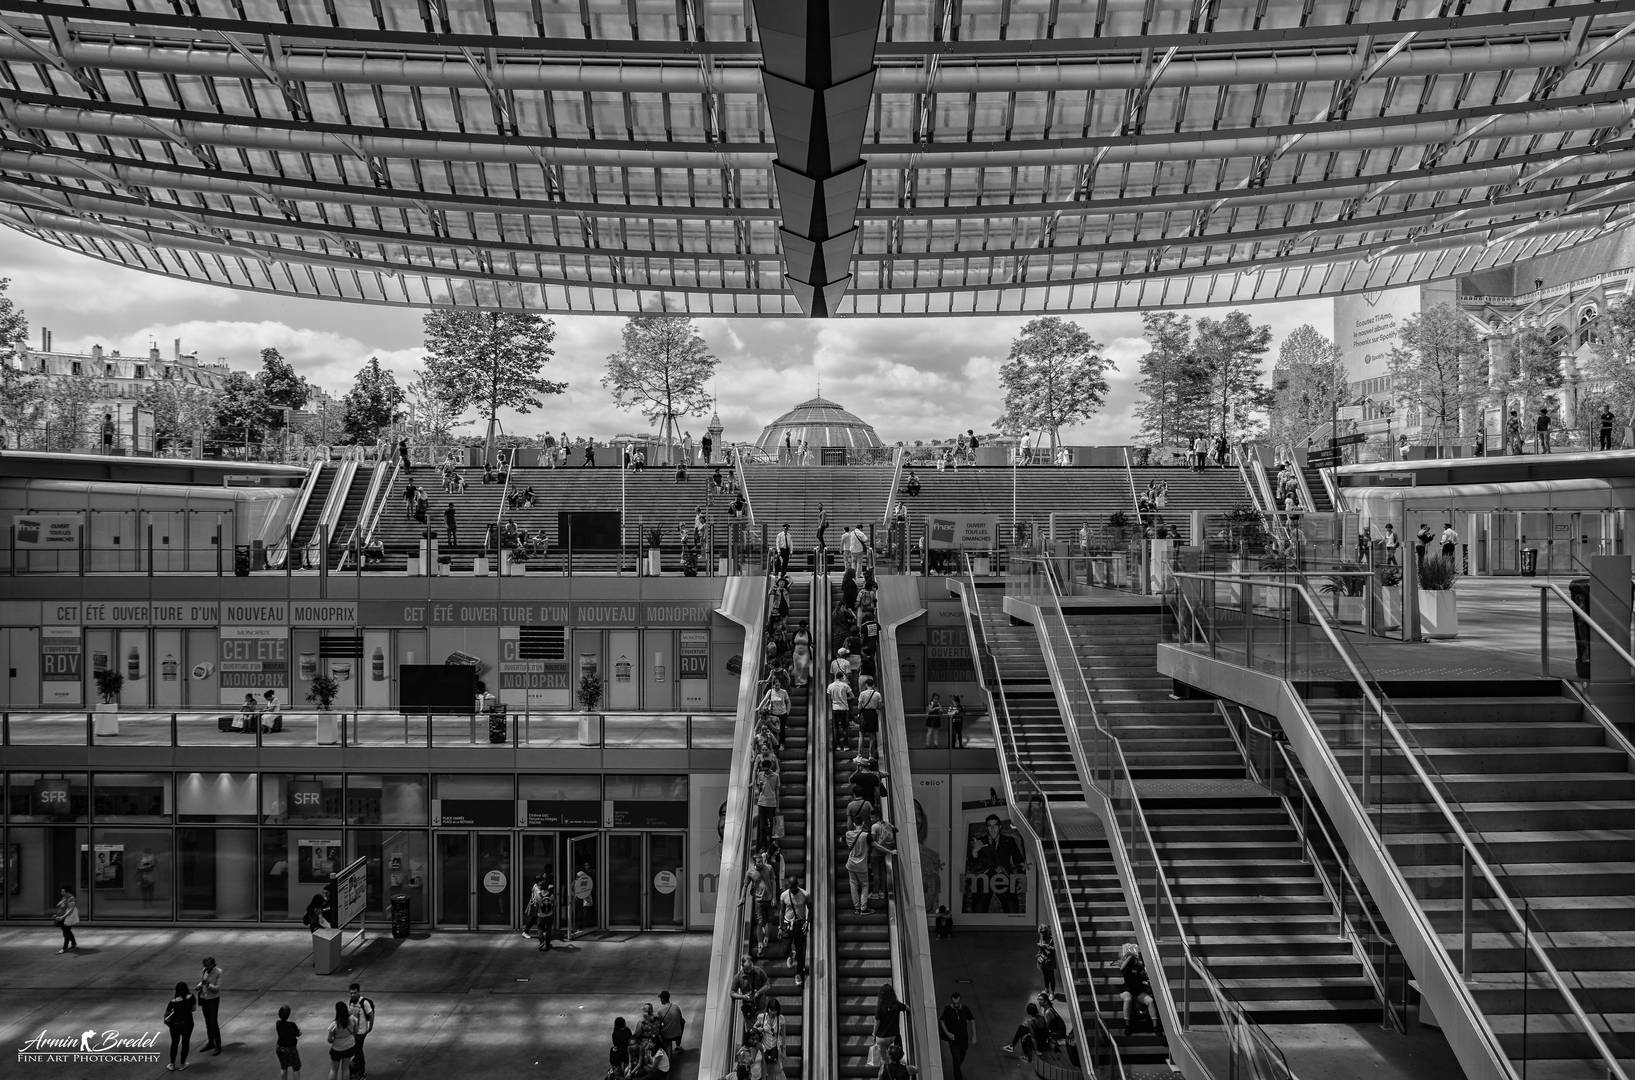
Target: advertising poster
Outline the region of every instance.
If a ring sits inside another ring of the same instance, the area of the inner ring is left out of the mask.
[[[686,711],[705,710],[708,706],[709,686],[710,639],[708,629],[682,629],[679,633],[679,669],[681,708]]]
[[[999,776],[964,775],[953,777],[951,811],[958,885],[957,905],[950,904],[957,923],[988,926],[1029,925],[1033,921],[1030,899],[1035,868],[1030,863],[1024,837],[1011,822],[1010,812],[1001,793]]]
[[[976,515],[955,514],[928,516],[926,523],[927,546],[932,550],[948,550],[969,549],[979,551],[989,551],[997,546],[998,515]]]
[[[724,887],[719,879],[728,792],[728,776],[724,774],[693,775],[689,784],[689,866],[694,867],[695,880],[690,891],[688,924],[691,929],[710,929],[713,925],[718,894]]]
[[[42,548],[59,550],[76,547],[79,542],[79,528],[82,520],[78,514],[45,514],[19,515],[15,520],[16,534],[16,546],[20,548]]]
[[[84,685],[84,658],[79,627],[72,626],[45,626],[40,629],[41,655],[41,703],[49,705],[81,705]]]
[[[155,662],[152,702],[155,706],[177,708],[183,704],[183,632],[178,629],[156,629],[153,633],[153,655]]]
[[[341,869],[341,850],[339,839],[300,839],[298,843],[298,882],[305,884],[323,884],[328,882],[330,875]]]
[[[124,844],[98,844],[93,847],[92,875],[93,885],[98,890],[119,891],[124,889]]]
[[[218,669],[221,704],[239,704],[247,692],[259,697],[270,688],[280,702],[290,700],[289,630],[281,626],[222,626],[220,630],[220,658]]]
[[[152,659],[148,651],[147,630],[127,630],[119,632],[115,668],[125,676],[119,699],[121,705],[142,707],[149,704]]]
[[[364,633],[364,642],[362,662],[365,673],[362,683],[362,702],[364,707],[374,709],[386,709],[392,705],[392,673],[389,658],[391,654],[390,631],[369,631]]]
[[[953,913],[957,909],[951,901],[950,875],[952,866],[949,818],[949,777],[945,775],[920,775],[915,777],[915,816],[923,887],[928,917],[935,914],[938,906],[947,905]]]

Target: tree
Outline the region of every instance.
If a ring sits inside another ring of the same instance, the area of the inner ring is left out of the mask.
[[[148,386],[139,398],[139,407],[149,410],[154,416],[154,434],[156,442],[168,445],[192,444],[193,440],[210,426],[217,411],[216,395],[201,387],[188,385],[178,380],[164,380]]]
[[[232,371],[225,378],[222,390],[216,400],[214,413],[207,432],[207,441],[224,446],[249,446],[263,441],[266,430],[266,417],[264,403],[254,379],[244,372]]]
[[[622,350],[609,355],[602,385],[610,390],[619,409],[637,409],[649,422],[659,424],[668,462],[678,416],[704,416],[712,405],[707,386],[719,363],[687,315],[663,313],[655,315],[631,316],[624,325]]]
[[[1203,428],[1206,390],[1193,350],[1191,319],[1171,312],[1144,312],[1142,317],[1148,349],[1139,362],[1141,380],[1138,387],[1145,399],[1136,407],[1143,435],[1157,446],[1164,446],[1182,434]]]
[[[1345,401],[1346,379],[1338,348],[1310,324],[1303,324],[1290,333],[1281,344],[1272,387],[1273,399],[1268,419],[1269,437],[1275,445],[1307,439],[1315,428],[1332,420],[1337,409]]]
[[[1546,329],[1538,326],[1523,326],[1512,332],[1505,343],[1509,366],[1508,390],[1511,396],[1519,400],[1523,417],[1533,414],[1546,398],[1563,387],[1563,352],[1559,340]]]
[[[101,380],[88,375],[73,375],[54,380],[51,389],[49,405],[46,410],[42,450],[65,451],[98,445],[100,438],[101,415],[93,406],[108,396],[106,384]]]
[[[1194,351],[1200,377],[1208,390],[1202,423],[1193,433],[1227,432],[1230,437],[1247,435],[1260,426],[1256,414],[1266,411],[1271,403],[1271,393],[1261,380],[1261,364],[1270,345],[1271,331],[1269,326],[1254,324],[1244,312],[1233,311],[1221,320],[1202,318],[1198,320]]]
[[[276,348],[261,349],[262,368],[254,377],[255,388],[260,398],[264,427],[271,429],[284,427],[284,410],[296,411],[303,408],[313,393],[314,387],[297,373]]]
[[[1004,391],[1004,413],[996,423],[1006,432],[1048,431],[1052,456],[1057,448],[1060,428],[1088,419],[1103,406],[1108,389],[1106,374],[1113,363],[1100,354],[1103,347],[1076,321],[1047,315],[1030,320],[1012,342],[1007,363],[1000,370],[1000,381]]]
[[[1448,305],[1439,305],[1405,320],[1399,330],[1399,343],[1389,358],[1395,396],[1420,408],[1422,433],[1442,445],[1461,434],[1462,420],[1474,410],[1486,392],[1485,366],[1481,343],[1473,324],[1463,312]]]
[[[0,416],[4,419],[7,433],[15,433],[21,447],[24,429],[37,422],[43,410],[36,381],[28,376],[17,366],[27,338],[28,328],[25,314],[6,293],[10,283],[8,279],[0,278]]]
[[[568,385],[544,379],[539,372],[553,358],[554,322],[534,314],[441,309],[428,312],[423,319],[426,346],[425,369],[440,399],[455,415],[475,405],[489,421],[485,441],[485,459],[492,459],[498,409],[507,408],[525,415],[543,405],[543,397],[563,393]]]
[[[406,422],[413,437],[430,442],[444,442],[449,439],[453,428],[462,425],[439,396],[436,386],[423,369],[408,386],[405,395]]]
[[[377,357],[372,357],[355,375],[354,385],[343,398],[341,424],[346,442],[356,444],[372,444],[378,442],[384,429],[388,429],[400,419],[405,397],[392,372],[382,367]]]
[[[1630,295],[1609,308],[1597,324],[1599,335],[1587,365],[1587,374],[1592,390],[1585,402],[1600,402],[1611,408],[1617,418],[1620,428],[1627,427],[1635,413],[1635,295]]]

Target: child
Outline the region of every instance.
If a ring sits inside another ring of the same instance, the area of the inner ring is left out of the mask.
[[[289,1019],[291,1012],[289,1005],[282,1005],[278,1011],[278,1019],[275,1024],[276,1046],[276,1056],[282,1071],[282,1080],[291,1080],[291,1071],[299,1076],[301,1065],[297,1044],[301,1033],[299,1027]]]
[[[937,910],[935,917],[935,935],[938,940],[946,940],[950,938],[953,930],[953,920],[946,905],[940,905]]]

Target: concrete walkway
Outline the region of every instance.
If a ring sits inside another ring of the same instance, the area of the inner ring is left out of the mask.
[[[195,1053],[205,1040],[202,1022],[194,1030],[192,1072],[232,1078],[277,1076],[272,1028],[279,1005],[288,1004],[302,1031],[303,1075],[320,1080],[328,1074],[324,1032],[350,981],[359,981],[377,1006],[377,1025],[366,1046],[370,1076],[376,1080],[396,1078],[538,1077],[542,1080],[598,1080],[605,1072],[613,1018],[622,1015],[633,1027],[643,1005],[668,988],[688,1021],[683,1054],[672,1073],[676,1080],[695,1080],[711,942],[708,934],[614,934],[581,940],[545,955],[516,934],[436,934],[400,941],[377,937],[347,957],[348,968],[330,977],[315,974],[305,933],[273,930],[116,930],[82,927],[79,952],[57,956],[58,934],[53,928],[0,930],[0,1075],[53,1080],[165,1076],[163,1064],[17,1062],[16,1049],[43,1030],[75,1038],[85,1031],[160,1032],[159,1049],[169,1049],[160,1018],[176,981],[197,982],[202,957],[213,954],[225,972],[220,1016],[225,1049],[219,1057]]]

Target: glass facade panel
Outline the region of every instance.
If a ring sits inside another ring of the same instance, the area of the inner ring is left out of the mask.
[[[389,899],[396,894],[409,896],[411,921],[421,924],[427,920],[428,864],[427,834],[422,830],[353,829],[349,833],[348,862],[362,857],[369,860],[367,879],[368,900],[366,910],[369,916],[383,918],[389,915]]]
[[[173,916],[175,865],[172,848],[173,830],[169,828],[144,828],[114,827],[93,829],[90,853],[90,889],[89,904],[82,903],[92,918],[171,920]]]
[[[346,819],[350,824],[382,824],[425,825],[428,820],[428,784],[425,775],[407,774],[353,774],[347,778]]]
[[[256,918],[257,830],[245,828],[178,828],[176,836],[179,897],[178,916],[188,920],[252,920]]]
[[[13,822],[49,823],[86,820],[88,807],[86,773],[10,773],[7,788],[8,819]]]
[[[254,823],[256,819],[256,775],[252,773],[192,772],[180,775],[177,786],[177,802],[178,820],[183,823]]]
[[[93,811],[97,821],[169,822],[174,812],[172,793],[172,776],[168,773],[119,773],[115,774],[97,774],[94,778]]]
[[[7,911],[12,918],[35,919],[49,917],[55,906],[61,886],[75,889],[83,904],[86,892],[85,883],[81,881],[79,854],[87,836],[85,828],[53,826],[49,827],[12,827],[6,832]]]
[[[262,821],[269,824],[340,823],[343,817],[343,788],[341,774],[263,774],[261,789]]]

